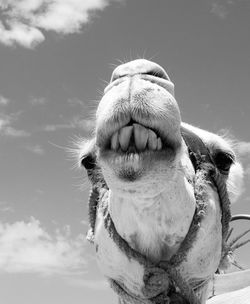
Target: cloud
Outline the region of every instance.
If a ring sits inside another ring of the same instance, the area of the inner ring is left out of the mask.
[[[250,142],[240,141],[235,144],[235,149],[237,153],[241,159],[242,163],[243,163],[244,173],[245,177],[249,179],[250,177]]]
[[[43,127],[43,131],[50,132],[52,132],[65,129],[70,129],[74,128],[73,124],[69,124],[65,123],[66,124],[50,124]]]
[[[85,105],[84,101],[81,100],[76,98],[72,98],[74,99],[68,99],[67,101],[69,105],[74,106],[78,105],[82,107],[86,106]]]
[[[6,22],[7,26],[8,24],[8,29],[6,28],[2,22],[0,22],[0,42],[1,42],[6,45],[10,46],[16,44],[14,43],[19,44],[27,48],[31,48],[38,44],[42,42],[45,38],[41,31],[40,31],[36,28],[30,26],[19,22],[8,20]]]
[[[0,135],[8,137],[25,137],[30,136],[30,133],[26,132],[26,131],[14,128],[11,124],[16,118],[16,114],[10,115],[0,113]]]
[[[71,121],[59,124],[51,124],[45,125],[42,129],[43,131],[50,132],[54,132],[59,130],[72,129],[80,129],[86,131],[84,132],[89,132],[93,130],[95,125],[95,120],[93,119],[88,119],[82,118],[78,116],[76,116],[72,118]]]
[[[31,48],[45,40],[44,32],[49,31],[53,31],[63,35],[80,32],[83,25],[89,22],[94,11],[101,10],[108,6],[111,0],[17,0],[6,0],[0,2],[1,18],[2,20],[0,24],[0,41],[7,45],[13,45],[18,44],[24,47]]]
[[[46,99],[42,97],[37,97],[39,98],[33,98],[30,100],[30,104],[35,106],[38,105],[43,105],[47,103],[47,100]]]
[[[211,5],[211,13],[212,13],[221,19],[225,19],[227,17],[228,13],[228,9],[225,4],[220,4],[216,2],[213,2]]]
[[[0,105],[6,106],[5,105],[9,104],[10,100],[4,97],[5,96],[0,96]]]
[[[13,126],[8,126],[4,128],[2,133],[4,136],[11,137],[26,137],[30,136],[30,133],[26,131],[17,129],[12,127]]]
[[[245,158],[248,157],[250,158],[250,142],[241,141],[236,144],[236,150],[237,152],[240,156]]]
[[[30,145],[26,146],[26,149],[31,152],[38,155],[43,155],[45,152],[43,148],[39,145],[38,144],[36,145]]]
[[[5,212],[3,213],[8,212],[14,212],[14,208],[8,204],[8,203],[4,201],[0,201],[0,212]]]
[[[2,114],[0,116],[0,131],[4,129],[10,122],[10,117],[6,115]]]
[[[83,255],[84,253],[84,239],[82,235],[72,238],[70,228],[66,227],[62,230],[56,230],[53,235],[48,233],[35,218],[31,218],[29,222],[19,221],[12,224],[0,222],[0,272],[15,273],[35,273],[45,275],[53,275],[57,274],[64,275],[80,274],[85,270],[86,262]]]
[[[93,130],[95,126],[95,119],[88,119],[77,116],[75,116],[72,121],[73,124],[75,128],[77,128],[83,130],[87,132],[89,132]]]
[[[210,4],[211,10],[210,10],[212,14],[213,14],[217,17],[222,20],[226,19],[231,12],[233,7],[236,7],[236,5],[243,5],[248,4],[248,0],[213,0]],[[249,9],[247,6],[246,9]]]

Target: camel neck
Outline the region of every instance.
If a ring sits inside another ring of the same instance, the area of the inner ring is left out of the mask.
[[[145,197],[136,192],[132,194],[125,191],[121,192],[110,189],[109,198],[109,211],[118,232],[129,244],[133,248],[148,256],[155,261],[163,259],[168,259],[176,252],[187,233],[193,217],[195,209],[195,199],[193,193],[193,187],[188,182],[185,177],[180,175],[176,181],[168,183],[165,190],[150,197]]]

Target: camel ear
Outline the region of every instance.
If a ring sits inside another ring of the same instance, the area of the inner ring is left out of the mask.
[[[91,170],[95,168],[96,164],[96,154],[95,139],[90,139],[92,140],[85,141],[80,144],[80,162],[83,167],[87,170]]]

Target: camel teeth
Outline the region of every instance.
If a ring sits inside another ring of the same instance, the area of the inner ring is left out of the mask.
[[[132,154],[128,154],[128,160],[129,162],[133,162],[134,158],[134,154],[130,153]]]
[[[148,129],[138,124],[133,124],[134,130],[134,137],[135,145],[138,151],[142,151],[145,150],[148,140]]]
[[[148,148],[151,150],[155,150],[157,149],[157,145],[158,141],[157,140],[157,136],[154,131],[153,131],[149,129],[148,130]]]
[[[118,132],[115,132],[112,137],[111,140],[111,149],[116,151],[117,149],[118,151],[119,145]]]
[[[124,157],[124,161],[131,163],[133,162],[134,158],[134,154],[130,153],[131,154],[127,154],[122,157]]]
[[[133,161],[135,162],[139,162],[139,160],[140,158],[138,154],[134,154]]]
[[[162,143],[161,138],[157,138],[157,150],[161,150],[162,148]]]
[[[130,139],[132,134],[133,126],[127,126],[125,127],[121,129],[120,128],[119,135],[119,141],[121,148],[123,151],[127,151],[129,145]]]
[[[139,160],[139,155],[136,153],[132,153],[128,155],[128,160],[132,163],[137,163]]]
[[[135,153],[129,153],[131,154],[127,154],[119,156],[118,156],[113,160],[113,164],[119,166],[125,164],[132,164],[130,165],[138,164],[140,159],[140,158],[139,154]]]
[[[162,143],[161,138],[157,137],[156,133],[154,131],[136,123],[131,126],[126,126],[122,128],[118,131],[112,135],[110,144],[111,150],[116,151],[120,149],[124,152],[127,152],[129,156],[127,159],[132,161],[133,155],[138,155],[134,152],[142,152],[147,149],[152,151],[161,150],[162,148]],[[133,144],[130,146],[131,142]],[[133,135],[133,140],[132,138]]]

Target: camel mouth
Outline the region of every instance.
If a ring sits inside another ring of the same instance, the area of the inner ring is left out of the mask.
[[[161,137],[157,136],[157,132],[140,124],[131,122],[125,126],[121,128],[113,134],[110,140],[110,150],[120,153],[132,154],[136,154],[141,153],[147,151],[157,151],[162,150],[163,144],[162,146],[162,141]]]
[[[101,151],[112,151],[118,154],[137,154],[147,152],[156,152],[171,148],[172,149],[178,148],[179,143],[172,140],[168,133],[161,126],[156,123],[152,123],[153,118],[146,117],[146,118],[134,115],[132,119],[130,113],[123,112],[118,118],[111,116],[107,123],[102,124],[101,128],[97,128],[97,144]]]
[[[120,156],[123,156],[127,159],[133,158],[137,158],[136,154],[137,155],[161,152],[168,150],[175,150],[176,148],[175,144],[169,141],[166,137],[162,135],[160,131],[155,128],[150,127],[141,123],[131,120],[131,121],[117,130],[112,133],[106,140],[103,146],[102,150],[107,152],[109,151]]]
[[[146,168],[150,167],[154,163],[159,161],[169,159],[167,160],[173,159],[176,151],[175,147],[164,138],[160,136],[158,131],[156,129],[152,129],[138,122],[130,121],[130,122],[113,133],[107,140],[105,148],[101,150],[100,157],[107,162],[118,172],[118,175],[121,179],[129,181],[134,181],[142,175]]]

